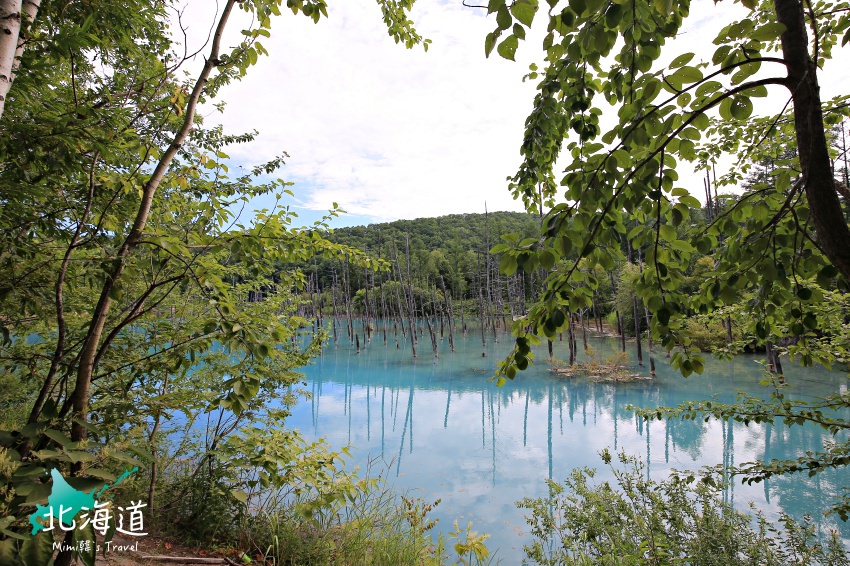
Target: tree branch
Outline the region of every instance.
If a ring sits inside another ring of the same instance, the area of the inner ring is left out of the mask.
[[[111,272],[103,285],[98,303],[95,308],[80,358],[75,387],[70,399],[76,418],[71,431],[71,440],[80,441],[85,439],[87,433],[84,425],[86,421],[92,376],[95,368],[94,364],[112,302],[110,295],[117,281],[123,273],[129,256],[139,243],[153,204],[154,196],[164,176],[192,128],[199,100],[213,70],[219,63],[219,59],[222,37],[230,15],[238,0],[227,0],[216,27],[211,48],[208,56],[188,100],[183,123],[161,158],[144,187],[140,204],[133,225],[119,250]]]

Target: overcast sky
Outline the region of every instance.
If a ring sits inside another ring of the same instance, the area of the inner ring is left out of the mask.
[[[419,33],[433,41],[427,54],[418,46],[409,51],[388,37],[377,3],[369,0],[342,0],[329,3],[329,17],[316,24],[302,16],[295,17],[288,11],[273,21],[272,36],[262,42],[270,52],[242,81],[221,91],[221,99],[228,101],[225,115],[208,115],[209,122],[222,122],[230,133],[259,129],[259,139],[248,146],[231,148],[232,161],[252,166],[286,151],[290,156],[278,176],[294,183],[295,199],[289,202],[306,222],[336,202],[349,213],[337,226],[473,212],[501,210],[522,210],[508,193],[506,179],[517,170],[524,122],[532,104],[536,84],[521,81],[531,62],[539,61],[546,18],[540,13],[528,41],[521,43],[516,62],[484,57],[484,37],[496,24],[483,10],[463,7],[460,0],[419,0],[412,15]],[[697,0],[674,52],[709,46],[721,23],[728,23],[735,4]],[[702,192],[701,183],[681,178],[698,197]]]

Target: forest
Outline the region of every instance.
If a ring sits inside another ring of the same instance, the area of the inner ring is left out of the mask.
[[[685,377],[703,373],[708,355],[726,359],[752,351],[765,358],[765,391],[730,403],[695,399],[674,407],[634,408],[639,422],[679,419],[822,428],[832,439],[793,458],[730,464],[724,475],[750,484],[793,474],[813,476],[850,464],[847,387],[811,400],[787,395],[783,363],[846,370],[850,352],[850,198],[846,140],[848,93],[821,100],[819,80],[850,39],[850,6],[837,0],[740,0],[747,17],[729,20],[704,52],[661,53],[689,19],[688,1],[496,0],[474,7],[493,29],[480,40],[484,55],[513,61],[535,24],[544,35],[538,61],[524,78],[537,85],[518,150],[519,168],[503,187],[528,211],[470,213],[333,230],[339,207],[306,226],[284,202],[298,190],[276,176],[288,154],[255,165],[235,164],[230,154],[259,140],[256,130],[233,132],[206,122],[228,86],[244,79],[264,56],[274,21],[297,16],[321,25],[330,12],[326,0],[222,0],[199,47],[190,47],[180,2],[0,0],[0,486],[0,565],[95,564],[113,541],[150,534],[200,548],[222,549],[217,563],[303,564],[365,563],[392,564],[489,563],[487,536],[462,526],[432,539],[434,502],[393,492],[378,478],[345,467],[351,453],[285,426],[305,388],[301,371],[332,342],[367,346],[401,333],[415,358],[438,356],[438,339],[479,332],[483,350],[504,332],[511,335],[492,378],[501,385],[517,383],[547,344],[567,340],[571,365],[589,333],[613,337],[653,374],[659,358]],[[533,538],[527,557],[539,563],[678,563],[708,559],[771,564],[846,563],[846,549],[836,535],[821,540],[812,524],[751,519],[719,499],[716,475],[644,481],[640,462],[622,454],[614,492],[609,484],[590,486],[591,471],[575,469],[566,484],[548,483],[549,497],[524,501]],[[375,14],[393,41],[408,49],[429,50],[412,19],[414,0],[377,0]],[[262,196],[276,203],[245,220],[235,213]],[[848,519],[850,500],[845,493],[823,511]],[[681,186],[679,169],[696,169],[702,186]],[[760,115],[760,99],[780,100],[780,112]],[[603,450],[606,466],[618,458]]]
[[[416,356],[416,334],[445,335],[449,320],[460,319],[461,330],[468,333],[467,318],[481,331],[508,330],[514,321],[526,317],[554,263],[526,266],[516,250],[536,246],[543,217],[534,214],[497,212],[416,219],[333,230],[325,235],[332,242],[358,250],[378,261],[379,268],[352,269],[345,259],[330,260],[319,257],[297,267],[308,277],[301,313],[320,329],[326,317],[331,321],[334,340],[338,340],[338,320],[348,340],[366,343],[379,326],[386,342],[386,325],[392,324],[396,332],[409,319],[429,327],[413,334],[413,351]],[[753,299],[730,289],[723,298],[723,308],[689,312],[686,331],[695,350],[725,356],[754,351],[765,353],[769,369],[781,376],[783,358],[803,340],[830,341],[833,348],[848,312],[840,299],[808,319],[807,325],[785,329],[768,342],[753,326],[745,305]],[[571,336],[590,327],[594,333],[619,336],[624,351],[627,338],[642,337],[651,326],[651,313],[635,288],[643,271],[646,246],[633,249],[628,239],[620,245],[624,260],[610,271],[583,269],[595,290],[588,307],[573,310],[560,326]],[[739,196],[733,193],[718,194],[707,174],[705,181],[705,205],[690,211],[690,224],[678,226],[679,233],[700,232],[711,226],[713,219],[738,206]],[[714,249],[702,254],[697,250],[682,271],[681,292],[695,296],[715,268]],[[829,138],[833,155],[833,175],[840,184],[848,175],[845,122],[832,128]],[[756,164],[741,184],[746,190],[760,184],[777,168],[781,158],[770,158]],[[827,293],[842,293],[838,279],[828,269],[817,281]],[[821,333],[813,320],[833,320],[838,326],[829,333]],[[641,339],[635,343],[639,365],[645,365]],[[561,262],[578,260],[578,251],[572,250]],[[850,218],[846,195],[841,194],[845,217]],[[847,357],[832,349],[838,363],[843,364]],[[360,321],[361,337],[354,334],[354,319]]]

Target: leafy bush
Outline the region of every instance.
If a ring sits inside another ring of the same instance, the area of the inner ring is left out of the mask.
[[[691,482],[677,476],[658,482],[647,479],[644,465],[637,458],[619,454],[619,460],[627,468],[622,470],[611,467],[611,456],[606,449],[601,458],[612,470],[617,486],[613,487],[609,482],[593,484],[595,471],[587,468],[575,469],[563,484],[549,481],[549,497],[524,499],[517,505],[531,512],[526,518],[535,540],[524,547],[528,558],[540,564],[677,564],[724,565],[849,564],[848,556],[835,532],[825,542],[815,537],[815,525],[808,519],[800,523],[783,514],[775,527],[760,513],[750,515],[737,511],[719,497],[719,488],[710,481]]]
[[[428,516],[439,501],[431,503],[401,495],[386,486],[380,474],[374,474],[371,466],[363,473],[346,469],[347,449],[332,452],[325,441],[307,442],[296,430],[250,425],[224,440],[214,456],[171,469],[171,475],[163,479],[158,498],[165,504],[159,507],[157,522],[160,533],[193,544],[234,548],[264,564],[286,565],[379,564],[407,565],[436,565],[452,563],[445,539],[431,537],[436,521]],[[456,564],[488,564],[489,550],[483,542],[489,537],[455,525],[451,534]]]
[[[386,486],[381,476],[370,478],[370,469],[361,478],[354,473],[337,471],[335,488],[325,493],[325,497],[317,497],[318,493],[306,490],[293,497],[268,498],[264,511],[248,515],[241,529],[247,539],[242,546],[248,546],[268,564],[280,565],[382,564],[427,566],[453,563],[467,565],[489,564],[489,550],[484,541],[490,536],[472,531],[471,524],[462,529],[455,523],[449,538],[455,541],[453,548],[457,561],[451,562],[445,539],[441,536],[434,540],[431,532],[438,522],[428,516],[440,501],[428,503],[418,498],[409,498],[394,491]]]
[[[727,346],[727,332],[720,322],[705,322],[694,319],[687,319],[686,324],[687,331],[691,341],[691,346],[703,352],[713,352]]]

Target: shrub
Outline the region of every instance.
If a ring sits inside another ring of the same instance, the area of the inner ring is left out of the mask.
[[[613,487],[609,482],[593,483],[595,471],[587,468],[575,469],[563,484],[548,480],[549,497],[524,499],[517,505],[531,512],[526,518],[535,540],[524,548],[528,558],[540,564],[675,564],[724,565],[849,564],[847,554],[835,532],[825,542],[815,537],[815,527],[808,518],[799,524],[787,515],[781,516],[779,526],[773,526],[760,512],[750,515],[737,511],[719,497],[719,488],[709,479],[694,482],[675,476],[660,482],[647,479],[644,465],[636,458],[620,454],[619,460],[627,469],[619,470],[610,465],[611,457],[607,450],[602,453],[603,461],[611,467],[617,486]]]
[[[713,352],[719,349],[724,349],[727,345],[727,331],[720,322],[712,321],[705,322],[689,318],[686,322],[687,331],[690,337],[692,346],[698,349],[702,352]]]

